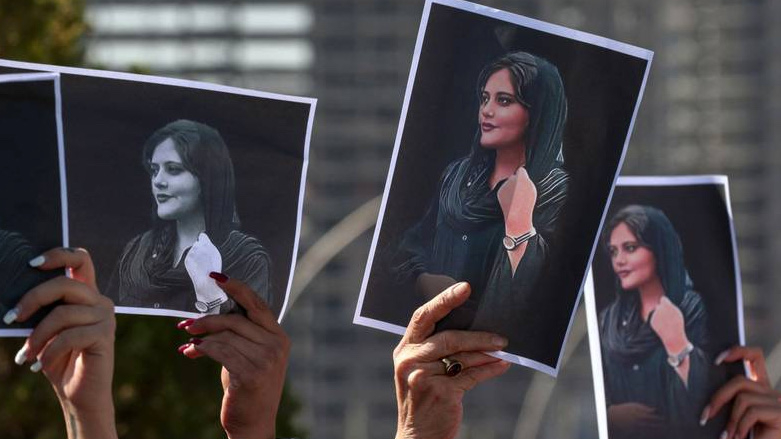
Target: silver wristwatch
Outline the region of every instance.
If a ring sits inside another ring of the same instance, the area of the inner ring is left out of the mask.
[[[674,368],[679,367],[690,354],[694,350],[694,346],[690,343],[688,343],[681,352],[675,355],[670,355],[667,357],[667,361],[670,366]]]
[[[515,237],[506,234],[502,241],[504,248],[508,251],[512,251],[525,242],[526,242],[536,235],[536,231],[534,227],[532,227],[531,230],[519,236]]]

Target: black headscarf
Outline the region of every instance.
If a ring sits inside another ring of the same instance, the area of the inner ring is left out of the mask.
[[[679,237],[671,222],[661,210],[649,206],[629,205],[618,211],[609,221],[603,231],[603,242],[607,247],[612,231],[621,223],[626,224],[635,236],[639,244],[645,246],[653,252],[656,263],[656,272],[664,289],[666,297],[682,311],[688,332],[689,327],[703,318],[704,309],[694,303],[696,296],[686,293],[692,289],[692,283],[685,268],[682,245]],[[638,361],[648,355],[656,348],[661,345],[661,341],[648,324],[642,320],[639,292],[635,290],[624,290],[616,279],[616,297],[603,316],[603,331],[602,340],[608,353],[616,359],[631,362]]]
[[[529,112],[529,121],[525,134],[525,168],[537,189],[538,195],[535,210],[540,206],[552,202],[547,196],[561,196],[565,192],[552,190],[555,186],[566,183],[566,175],[561,168],[563,164],[562,140],[567,110],[567,105],[563,83],[557,68],[545,59],[525,52],[512,52],[495,60],[484,67],[479,77],[477,87],[478,100],[488,80],[495,72],[505,69],[509,71],[515,87],[515,97]],[[473,141],[469,159],[461,163],[449,173],[452,181],[460,183],[453,185],[443,182],[440,199],[448,201],[443,204],[447,219],[464,227],[486,221],[493,221],[502,216],[496,197],[485,197],[491,191],[489,179],[494,167],[495,151],[484,148],[479,144],[481,135],[479,128]]]

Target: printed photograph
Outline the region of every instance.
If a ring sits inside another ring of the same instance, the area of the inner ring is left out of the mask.
[[[713,365],[719,354],[732,346],[743,343],[742,304],[738,263],[726,177],[699,177],[621,178],[615,192],[593,264],[594,280],[589,317],[590,335],[598,337],[600,356],[594,367],[595,378],[601,378],[597,397],[609,439],[658,437],[681,438],[717,438],[726,426],[728,410],[724,410],[704,427],[698,421],[712,395],[732,377],[745,373],[741,365]]]
[[[466,329],[488,331],[506,336],[511,343],[500,357],[556,376],[563,347],[605,210],[625,150],[651,62],[651,52],[603,38],[462,1],[428,1],[425,8],[384,198],[354,322],[401,334],[414,309],[457,281],[468,281],[472,291],[468,301],[439,322],[438,329]]]
[[[179,316],[184,317],[241,311],[236,303],[225,294],[210,275],[214,271],[245,282],[281,319],[292,280],[297,251],[314,100],[183,80],[11,62],[0,64],[0,71],[27,69],[59,71],[62,78],[63,112],[66,143],[74,147],[66,153],[71,210],[71,243],[89,249],[95,263],[101,292],[114,300],[118,313]]]
[[[55,247],[67,246],[67,206],[64,189],[63,154],[59,114],[59,76],[51,73],[28,74],[0,74],[0,195],[0,296],[0,316],[12,309],[26,292],[50,278],[63,275],[63,271],[43,271],[30,267],[28,262],[45,251]],[[24,322],[7,324],[0,320],[0,336],[25,336],[49,312],[46,308]]]

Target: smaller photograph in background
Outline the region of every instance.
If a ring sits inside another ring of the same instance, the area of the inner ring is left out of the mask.
[[[68,245],[66,193],[64,171],[64,147],[62,133],[60,106],[59,75],[54,73],[0,75],[0,316],[5,315],[28,290],[49,279],[64,274],[60,271],[45,272],[29,267],[28,261],[50,248]],[[0,320],[0,336],[26,336],[49,310],[45,309],[24,322],[7,325]]]
[[[679,438],[716,438],[725,430],[727,409],[703,426],[699,424],[700,415],[714,392],[734,376],[746,373],[741,363],[714,366],[715,357],[731,346],[744,343],[741,282],[727,180],[725,176],[699,176],[695,177],[625,177],[619,178],[592,264],[593,282],[587,282],[585,292],[600,435],[602,439]]]

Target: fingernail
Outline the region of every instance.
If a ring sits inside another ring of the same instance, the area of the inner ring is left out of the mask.
[[[727,439],[728,437],[729,436],[727,431],[726,430],[722,432],[719,438],[720,439]]]
[[[177,328],[180,329],[184,329],[192,325],[195,321],[194,319],[187,319],[183,321],[182,321],[177,324]]]
[[[28,262],[29,265],[34,268],[42,266],[45,262],[45,258],[43,255],[39,255]]]
[[[184,354],[184,352],[190,345],[190,343],[186,343],[178,347],[177,349],[180,354]]]
[[[452,294],[457,297],[459,297],[463,295],[468,292],[469,288],[467,282],[460,282],[453,287]]]
[[[18,307],[15,307],[11,309],[3,316],[3,321],[6,325],[10,325],[12,323],[17,319],[19,312],[20,311]]]
[[[42,368],[42,364],[39,359],[38,361],[31,365],[30,370],[31,371],[35,373],[39,372]]]
[[[202,339],[198,338],[190,338],[188,342],[189,344],[198,345],[202,343],[203,341]]]
[[[729,355],[730,351],[729,349],[725,351],[724,351],[718,355],[714,361],[714,365],[719,366],[726,358]]]
[[[25,363],[27,359],[28,346],[25,344],[16,354],[14,360],[14,361],[17,365],[21,365]]]
[[[706,406],[702,412],[699,422],[700,426],[705,426],[706,422],[707,423],[710,412],[710,406]]]
[[[494,336],[491,341],[494,346],[500,349],[505,347],[508,343],[508,341],[506,338],[499,336]]]
[[[228,281],[230,278],[226,275],[222,273],[218,272],[210,272],[209,275],[214,280],[219,283],[224,283]]]

